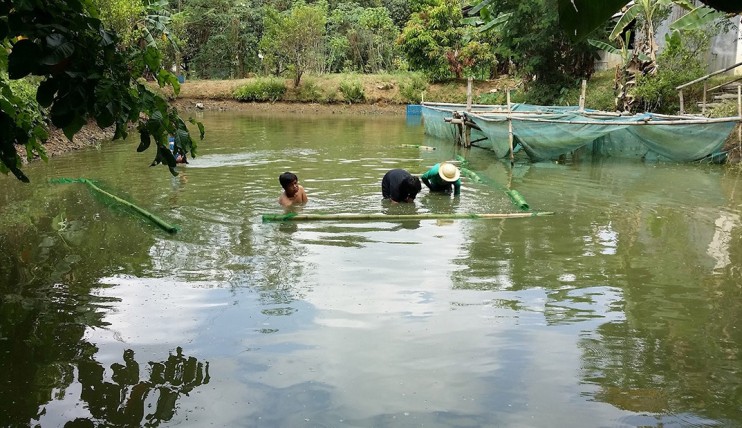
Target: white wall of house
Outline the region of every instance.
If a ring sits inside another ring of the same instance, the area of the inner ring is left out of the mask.
[[[708,61],[707,71],[711,72],[726,68],[740,62],[739,56],[742,51],[740,47],[740,16],[731,19],[735,23],[730,30],[725,33],[720,34],[713,38],[711,42],[710,50],[707,57]],[[736,69],[734,74],[742,73],[742,70]]]
[[[706,71],[709,73],[726,68],[742,61],[742,35],[740,27],[740,15],[729,19],[731,24],[729,31],[719,34],[712,39],[709,51],[706,58],[707,62]],[[659,47],[658,53],[663,50],[665,43],[665,36],[669,31],[670,24],[684,15],[687,11],[676,5],[672,5],[671,15],[656,28],[656,41]],[[742,74],[742,66],[735,70],[735,74]],[[701,4],[697,1],[693,2],[697,5]]]
[[[596,71],[601,71],[609,69],[614,69],[622,64],[622,60],[621,55],[609,53],[604,51],[599,51],[599,59],[597,59],[595,63],[595,67]]]

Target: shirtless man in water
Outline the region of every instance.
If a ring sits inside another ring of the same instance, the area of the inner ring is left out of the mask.
[[[296,205],[305,204],[308,200],[306,193],[303,187],[298,184],[298,177],[294,174],[290,172],[285,172],[279,176],[279,181],[284,190],[278,200],[279,204],[284,207],[288,207],[292,205]]]

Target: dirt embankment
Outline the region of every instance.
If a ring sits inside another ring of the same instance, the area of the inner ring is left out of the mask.
[[[358,115],[405,114],[405,105],[384,103],[364,104],[348,104],[290,103],[282,102],[270,103],[240,102],[232,100],[218,100],[198,97],[196,98],[179,98],[171,102],[179,111],[186,112],[201,110],[234,111],[246,111],[260,113],[314,114],[347,114]]]
[[[113,127],[106,129],[101,129],[93,123],[83,127],[74,137],[72,141],[67,138],[60,129],[55,128],[50,129],[49,138],[44,145],[45,150],[49,157],[57,156],[64,153],[96,145],[105,140],[109,140],[113,137],[114,129]]]

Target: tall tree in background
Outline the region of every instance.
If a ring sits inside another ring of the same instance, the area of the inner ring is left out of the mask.
[[[312,68],[319,69],[324,62],[325,36],[325,26],[327,18],[326,4],[307,5],[300,2],[296,4],[288,11],[279,14],[276,10],[266,12],[264,26],[265,30],[260,45],[266,63],[273,66],[277,72],[282,72],[284,66],[290,69],[293,75],[293,84],[297,88],[304,73]]]
[[[255,0],[182,0],[183,28],[184,34],[179,37],[185,41],[182,48],[184,62],[188,64],[190,73],[202,78],[215,78],[220,79],[238,77],[244,77],[248,71],[256,71],[260,68],[257,45],[262,33],[262,2]]]
[[[349,3],[342,3],[328,16],[327,29],[328,36],[326,60],[329,71],[352,71],[374,73],[392,68],[397,51],[393,42],[398,35],[398,31],[386,8],[381,7],[373,8],[365,8]]]
[[[393,42],[398,37],[398,32],[386,8],[366,8],[361,15],[359,21],[361,33],[367,41],[366,48],[366,59],[363,71],[371,73],[377,73],[381,71],[391,69],[395,52],[395,45]]]
[[[145,12],[145,3],[141,0],[93,0],[93,2],[100,13],[100,19],[118,35],[119,41],[123,46],[128,47],[132,46],[139,38],[138,29],[138,24],[143,19]]]
[[[384,7],[388,10],[390,18],[392,19],[396,27],[400,30],[403,28],[409,19],[412,12],[410,2],[407,0],[383,0],[382,2]]]
[[[557,0],[501,0],[487,3],[485,8],[488,16],[496,17],[506,14],[511,14],[509,19],[500,24],[497,32],[492,35],[491,42],[498,60],[499,72],[520,76],[532,88],[536,88],[534,102],[549,103],[556,101],[565,87],[572,87],[581,78],[589,77],[593,72],[597,49],[591,46],[585,41],[572,41],[560,27],[557,14],[553,13]]]
[[[454,76],[461,79],[465,71],[473,72],[477,67],[488,69],[494,62],[490,46],[479,39],[481,35],[475,28],[464,23],[460,2],[456,0],[438,0],[435,5],[413,14],[398,39],[400,46],[412,68],[427,73],[433,80],[441,80]]]

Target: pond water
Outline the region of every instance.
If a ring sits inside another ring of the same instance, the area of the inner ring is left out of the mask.
[[[613,160],[504,165],[483,149],[457,149],[448,142],[424,137],[421,125],[404,117],[274,116],[206,111],[201,118],[208,130],[198,156],[175,179],[162,167],[148,168],[153,152],[135,153],[136,138],[26,166],[30,186],[4,176],[0,205],[0,420],[3,426],[282,426],[333,427],[412,426],[443,427],[742,426],[742,299],[740,213],[742,186],[736,170],[716,165],[653,164]],[[473,213],[518,212],[503,191],[516,188],[534,210],[553,211],[555,216],[497,220],[338,221],[262,223],[263,213],[280,213],[278,175],[287,170],[297,173],[311,200],[303,213]],[[387,169],[403,168],[417,174],[459,154],[484,181],[464,180],[460,199],[421,192],[414,204],[387,205],[381,202],[380,181]],[[49,184],[49,178],[84,177],[181,228],[174,236],[79,184]],[[408,147],[423,144],[437,150]]]

